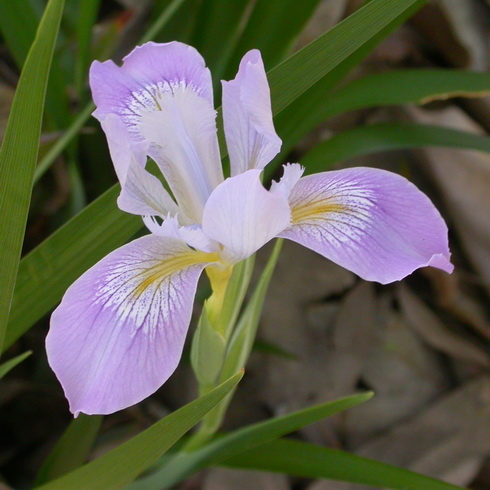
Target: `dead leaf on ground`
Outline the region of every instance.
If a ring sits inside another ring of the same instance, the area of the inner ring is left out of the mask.
[[[481,277],[474,280],[485,287],[490,295],[490,221],[489,217],[490,203],[490,154],[467,150],[457,150],[450,148],[425,148],[416,152],[424,170],[429,169],[434,181],[440,192],[448,213],[451,218],[451,230],[458,233],[458,238],[472,264]],[[415,108],[406,109],[406,114],[413,121],[418,123],[441,125],[475,133],[483,133],[482,129],[460,109],[456,107],[450,107],[442,110],[432,111]]]
[[[402,284],[397,288],[401,309],[408,323],[427,344],[453,358],[484,368],[490,368],[490,358],[485,351],[461,335],[459,335],[448,328],[431,309],[424,304],[409,288]]]
[[[460,485],[467,485],[476,475],[478,469],[490,451],[490,377],[484,376],[467,383],[441,398],[418,416],[398,426],[357,450],[356,454],[399,466]]]

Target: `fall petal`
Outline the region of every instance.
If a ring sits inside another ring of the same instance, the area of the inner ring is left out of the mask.
[[[178,365],[190,319],[197,282],[202,270],[209,262],[209,255],[192,250],[179,240],[150,235],[131,242],[108,255],[79,278],[67,291],[61,303],[52,315],[50,329],[46,342],[49,363],[60,381],[73,413],[108,414],[135,404],[156,391],[168,378]]]
[[[431,265],[450,273],[453,269],[450,259],[447,227],[439,213],[427,196],[420,191],[406,179],[396,174],[382,170],[366,168],[354,168],[322,173],[301,178],[292,190],[289,198],[293,224],[279,235],[293,240],[315,251],[366,279],[386,284],[404,278],[418,268]]]

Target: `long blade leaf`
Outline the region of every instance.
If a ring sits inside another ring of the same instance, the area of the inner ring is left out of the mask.
[[[394,71],[369,75],[354,81],[333,93],[325,90],[321,82],[282,113],[277,123],[279,134],[287,138],[281,155],[285,155],[304,135],[329,118],[345,112],[374,107],[409,104],[421,105],[434,100],[443,100],[453,97],[479,97],[490,93],[490,74],[451,70],[437,70],[419,69]]]
[[[11,359],[1,364],[0,365],[0,379],[2,378],[11,370],[32,354],[32,351],[26,351],[26,352]]]
[[[165,464],[162,468],[152,475],[132,484],[128,490],[158,490],[171,487],[191,474],[208,466],[216,464],[229,458],[237,456],[252,448],[257,447],[270,441],[297,430],[305,426],[339,413],[368,400],[372,397],[373,393],[364,393],[304,409],[290,414],[254,424],[226,435],[209,444],[201,449],[187,453],[180,453]]]
[[[406,490],[462,490],[460,487],[397,467],[360,457],[343,451],[327,448],[289,439],[277,440],[225,461],[223,465],[235,468],[275,472],[306,478],[337,480],[382,488]]]
[[[0,297],[0,349],[3,344],[19,262],[31,195],[34,170],[37,159],[43,112],[48,76],[65,0],[50,0],[47,6],[23,69],[15,95],[0,154],[0,215],[2,219],[0,226],[0,282],[2,286],[2,293]]]
[[[68,489],[87,490],[104,490],[122,487],[132,481],[150,466],[167,451],[209,411],[227,395],[241,379],[243,373],[239,373],[214,389],[208,394],[186,405],[153,425],[133,438],[86,465],[54,481],[48,483],[38,488],[46,490],[64,490]]]
[[[103,416],[97,416],[80,414],[77,418],[72,421],[49,455],[38,473],[36,480],[36,485],[40,485],[44,483],[59,477],[77,468],[85,462],[92,448],[102,422]]]
[[[318,145],[300,159],[308,174],[323,171],[334,164],[356,156],[383,151],[425,147],[430,146],[477,150],[486,152],[490,152],[490,137],[474,134],[459,130],[439,126],[396,123],[380,123],[356,128],[339,133]]]

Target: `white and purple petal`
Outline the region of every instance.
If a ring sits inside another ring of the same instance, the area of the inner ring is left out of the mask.
[[[216,132],[216,113],[213,106],[211,75],[199,53],[193,48],[182,43],[172,42],[164,44],[148,43],[137,48],[124,59],[123,67],[119,67],[111,61],[93,63],[90,72],[90,83],[97,108],[93,115],[101,121],[116,117],[126,128],[126,142],[120,141],[121,146],[126,146],[132,154],[139,152],[140,145],[157,162],[183,212],[196,223],[200,220],[205,201],[215,186],[222,182],[223,178]],[[121,167],[120,158],[114,161],[115,167]]]
[[[279,235],[297,242],[317,252],[365,279],[385,284],[402,279],[420,267],[433,266],[450,273],[453,269],[448,246],[448,231],[443,219],[428,197],[406,179],[394,173],[370,168],[354,168],[322,173],[301,178],[292,190],[289,198],[293,224]]]
[[[181,209],[196,222],[200,222],[205,202],[215,187],[223,181],[223,176],[216,133],[216,113],[209,102],[192,91],[185,88],[176,88],[172,94],[163,94],[160,100],[163,110],[144,113],[140,125],[141,133],[150,144],[148,153],[158,165],[166,179]]]
[[[239,70],[234,80],[222,82],[223,92],[222,98],[224,129],[230,159],[231,175],[235,176],[250,169],[263,169],[279,152],[282,144],[281,140],[277,135],[273,124],[269,85],[259,50],[250,50],[241,61]]]
[[[224,248],[221,254],[224,260],[234,263],[245,259],[251,255],[290,224],[290,212],[287,199],[280,193],[274,193],[266,190],[263,186],[260,179],[261,170],[254,169],[227,179],[214,190],[209,199],[204,210],[202,229],[208,237],[222,244]]]
[[[204,267],[210,262],[208,254],[196,252],[177,239],[157,237],[150,235],[131,242],[108,255],[79,278],[67,291],[61,303],[52,315],[50,329],[46,342],[49,363],[60,381],[73,413],[108,414],[137,403],[156,391],[175,370],[180,359],[190,319],[197,282]]]

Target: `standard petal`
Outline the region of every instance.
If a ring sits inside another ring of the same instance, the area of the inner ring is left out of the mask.
[[[147,160],[147,145],[143,142],[131,142],[129,136],[127,128],[120,117],[114,114],[109,114],[100,120],[101,126],[105,133],[108,143],[110,153],[116,174],[121,184],[124,185],[131,164],[135,164],[144,168]]]
[[[106,135],[113,163],[122,188],[118,201],[119,209],[132,214],[165,216],[169,213],[175,216],[179,211],[182,219],[186,218],[158,179],[145,170],[147,147],[143,142],[131,142],[127,129],[120,117],[114,114],[109,114],[100,121]]]
[[[242,58],[236,78],[231,81],[222,81],[223,93],[222,97],[223,115],[225,134],[228,150],[230,156],[231,176],[237,175],[249,169],[262,169],[279,153],[282,143],[275,131],[273,124],[269,86],[259,50],[251,50]]]
[[[237,262],[248,257],[283,230],[290,225],[290,213],[287,200],[281,194],[267,191],[263,186],[260,179],[261,171],[255,169],[227,179],[214,190],[206,205],[203,216],[202,229],[206,235],[224,246],[222,256],[226,261]]]
[[[280,234],[313,250],[357,274],[364,279],[386,284],[404,278],[418,268],[431,265],[450,273],[453,269],[448,246],[448,230],[441,216],[428,197],[407,180],[399,175],[382,170],[366,168],[353,168],[344,170],[321,173],[301,178],[292,190],[289,198],[292,216],[292,225]]]
[[[209,101],[184,88],[178,88],[171,94],[163,94],[160,100],[162,110],[143,114],[141,125],[141,133],[150,144],[149,154],[159,166],[180,206],[186,214],[196,222],[201,222],[204,205],[212,191],[223,180],[223,176],[216,134],[216,113]]]
[[[103,122],[109,115],[116,115],[127,129],[127,143],[120,145],[132,147],[137,143],[143,144],[148,155],[156,161],[169,184],[178,203],[186,214],[196,222],[200,221],[204,203],[214,187],[223,181],[223,177],[216,131],[216,114],[213,104],[211,75],[202,58],[194,48],[178,42],[164,44],[148,43],[137,48],[125,58],[123,66],[119,67],[112,62],[93,62],[90,73],[90,82],[94,99],[97,106],[94,116]]]
[[[192,309],[197,282],[203,269],[215,256],[194,251],[178,240],[150,235],[131,242],[108,255],[79,278],[67,291],[60,305],[52,315],[50,329],[46,342],[49,363],[60,381],[70,404],[70,410],[76,415],[81,412],[89,414],[108,414],[137,403],[157,390],[175,370],[180,359]]]
[[[125,183],[122,187],[120,195],[117,202],[120,209],[126,212],[142,216],[156,216],[163,217],[169,214],[173,216],[178,214],[185,223],[189,219],[185,216],[157,178],[141,167],[134,164],[130,166]]]
[[[121,116],[133,137],[140,140],[139,127],[142,114],[148,111],[157,111],[162,109],[158,99],[164,94],[170,93],[178,87],[186,88],[213,104],[211,75],[199,53],[193,47],[177,42],[159,44],[151,42],[135,48],[124,60],[123,67],[118,67],[113,61],[93,62],[90,69],[90,84],[94,101],[97,107],[94,114],[99,120],[104,118],[107,114],[116,114]]]

